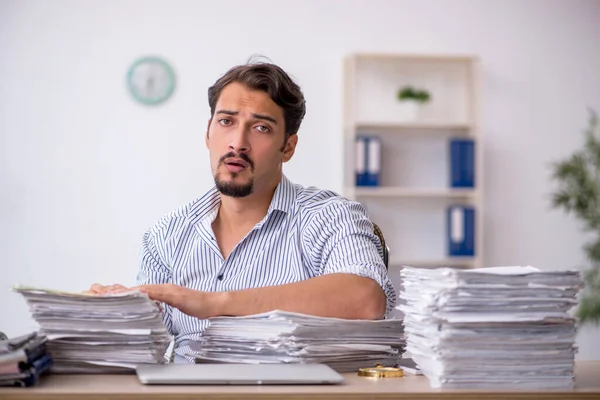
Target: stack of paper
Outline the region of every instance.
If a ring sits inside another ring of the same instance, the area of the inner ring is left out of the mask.
[[[39,376],[48,370],[52,364],[52,357],[48,354],[46,344],[47,338],[35,332],[29,334],[16,337],[10,339],[0,340],[0,386],[34,386]]]
[[[219,317],[210,319],[210,324],[198,341],[189,344],[198,362],[280,363],[325,363],[339,372],[354,371],[362,367],[369,367],[378,364],[385,366],[395,366],[403,351],[404,339],[402,321],[397,319],[372,321],[368,320],[351,320],[318,317],[295,313],[276,311],[244,317]]]
[[[25,297],[33,317],[40,325],[41,331],[48,339],[48,349],[54,361],[52,371],[60,373],[109,373],[133,371],[136,365],[142,363],[164,363],[164,354],[171,340],[162,320],[162,313],[159,305],[140,292],[105,295],[90,295],[60,292],[33,288],[19,287],[14,289]]]
[[[493,388],[564,389],[573,387],[576,321],[569,315],[582,284],[579,273],[575,271],[543,272],[531,267],[505,267],[470,270],[456,270],[447,268],[423,269],[404,267],[401,273],[403,281],[400,297],[406,304],[397,307],[403,312],[407,337],[407,349],[433,387],[462,388]]]

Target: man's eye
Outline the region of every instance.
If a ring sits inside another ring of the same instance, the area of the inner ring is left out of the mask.
[[[261,132],[268,132],[270,131],[269,127],[263,125],[259,125],[258,127],[257,125],[257,129]]]
[[[223,118],[218,120],[219,124],[224,125],[226,126],[231,124],[231,120],[226,118]]]

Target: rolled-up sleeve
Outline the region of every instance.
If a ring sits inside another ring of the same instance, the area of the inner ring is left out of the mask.
[[[383,259],[383,250],[380,240],[374,233],[374,227],[364,206],[360,203],[354,201],[338,199],[330,202],[311,218],[306,230],[306,234],[304,238],[305,246],[309,250],[312,261],[318,264],[320,275],[335,273],[349,273],[373,279],[377,282],[384,292],[386,297],[386,316],[392,311],[396,304],[396,291],[388,275]]]
[[[159,251],[161,234],[157,231],[157,227],[153,227],[145,232],[142,239],[142,244],[140,254],[141,264],[137,274],[136,281],[137,285],[158,284],[172,283],[172,272],[164,259],[164,254],[162,258]],[[163,303],[162,306],[164,310],[164,323],[171,335],[176,335],[173,331],[172,314],[172,307]]]

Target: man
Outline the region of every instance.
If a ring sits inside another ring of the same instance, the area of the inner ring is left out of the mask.
[[[305,113],[305,100],[300,89],[280,67],[269,63],[253,63],[232,68],[209,89],[208,94],[211,116],[208,122],[206,138],[215,185],[207,194],[159,220],[143,237],[141,264],[135,289],[148,293],[149,297],[165,304],[165,322],[175,340],[176,362],[184,361],[188,341],[199,336],[208,324],[207,318],[221,315],[240,316],[264,312],[276,309],[322,316],[355,319],[380,319],[395,306],[396,295],[383,263],[381,244],[363,206],[329,191],[302,187],[289,181],[282,173],[282,165],[293,157],[298,140],[297,133]],[[95,283],[88,292],[98,294],[114,291],[132,290],[119,285],[103,286]]]

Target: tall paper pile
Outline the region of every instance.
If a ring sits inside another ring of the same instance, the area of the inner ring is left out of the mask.
[[[577,303],[576,297],[582,285],[580,273],[576,271],[543,272],[531,267],[505,267],[470,270],[458,270],[446,268],[428,269],[404,267],[401,272],[403,282],[399,297],[407,303],[396,307],[404,313],[405,329],[407,337],[407,349],[433,387],[462,388],[493,388],[564,389],[573,388],[576,326],[575,319],[568,313]]]
[[[106,295],[92,295],[61,292],[35,288],[19,287],[13,289],[22,294],[28,303],[32,317],[39,323],[41,333],[48,338],[48,350],[54,362],[50,371],[60,373],[104,373],[133,372],[137,364],[146,363],[163,363],[165,353],[171,339],[163,323],[161,310],[159,305],[140,292]]]

